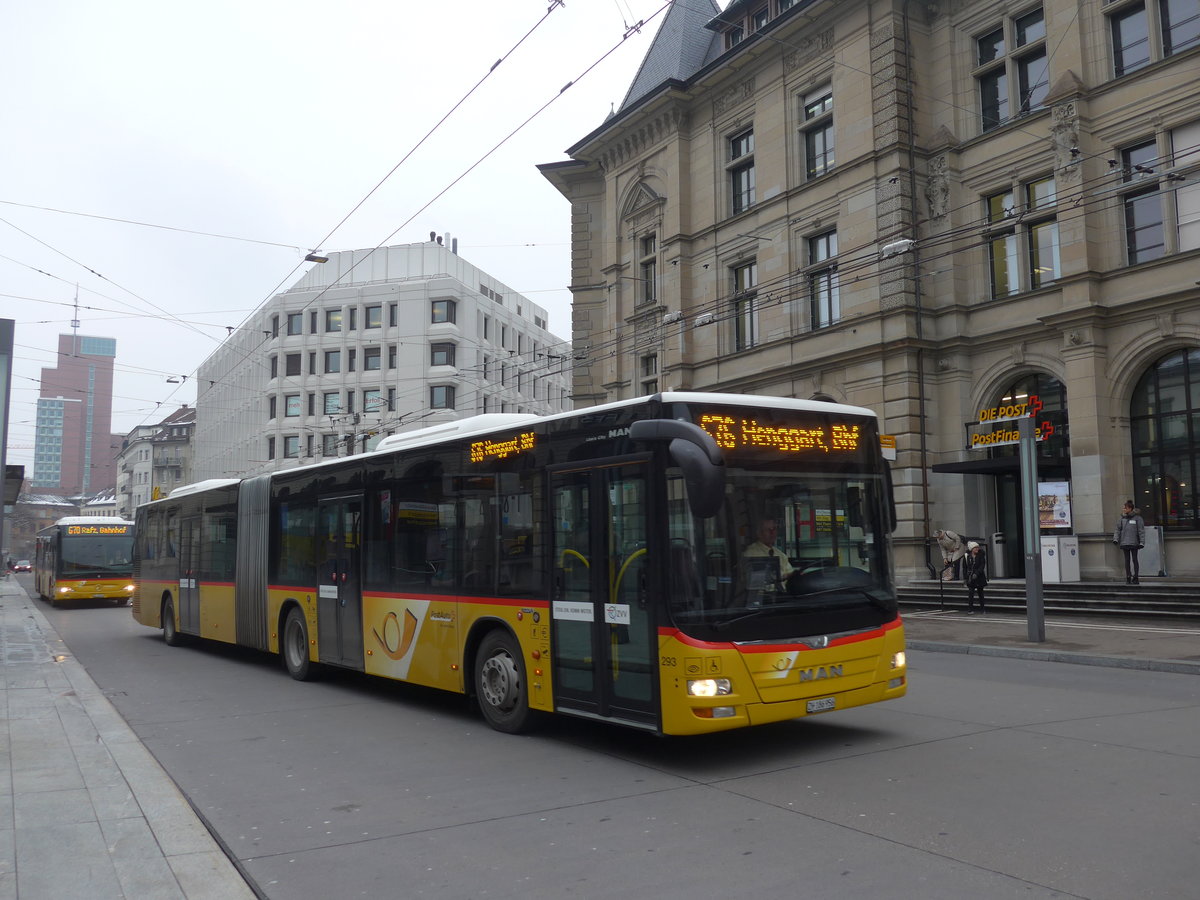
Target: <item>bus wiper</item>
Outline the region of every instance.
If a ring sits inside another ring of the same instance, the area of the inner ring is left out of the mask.
[[[836,587],[824,589],[820,591],[798,595],[798,598],[818,597],[823,595],[844,593],[848,592],[861,594],[872,605],[886,612],[894,612],[885,598],[881,598],[871,591],[864,587],[852,585],[844,585]]]

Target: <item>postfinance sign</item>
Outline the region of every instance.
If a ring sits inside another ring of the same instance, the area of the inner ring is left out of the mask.
[[[978,424],[982,425],[1006,423],[1036,416],[1045,406],[1038,395],[1029,395],[1026,399],[978,410]],[[970,434],[969,449],[985,449],[1019,443],[1019,431],[1015,428],[1000,427],[989,432]],[[1055,433],[1054,425],[1048,421],[1044,421],[1035,428],[1035,440],[1040,441],[1046,440]]]

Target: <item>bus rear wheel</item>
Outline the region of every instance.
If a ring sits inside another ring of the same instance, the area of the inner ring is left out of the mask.
[[[315,673],[309,657],[309,643],[306,618],[298,607],[292,607],[287,614],[282,632],[281,652],[286,670],[293,679],[300,681],[310,680]]]
[[[181,636],[176,626],[173,603],[169,598],[163,602],[161,620],[164,641],[167,646],[178,646],[181,642]]]
[[[476,654],[475,675],[475,687],[479,707],[486,721],[492,728],[505,733],[520,733],[528,728],[531,718],[524,667],[516,641],[506,631],[494,630],[483,639]]]

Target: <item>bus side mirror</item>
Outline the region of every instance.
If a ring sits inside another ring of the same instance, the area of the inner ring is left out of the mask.
[[[710,434],[695,424],[677,420],[654,419],[635,422],[630,426],[630,438],[635,441],[652,442],[668,442],[668,450],[672,459],[682,470],[687,488],[689,505],[694,515],[701,518],[711,518],[718,512],[724,501],[726,474],[723,455]]]

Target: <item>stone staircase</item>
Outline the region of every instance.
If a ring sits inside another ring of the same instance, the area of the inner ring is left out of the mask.
[[[1097,615],[1109,614],[1127,616],[1200,619],[1200,583],[1167,582],[1157,578],[1142,578],[1139,586],[1113,582],[1052,583],[1043,585],[1043,603],[1046,612]],[[961,582],[941,582],[931,579],[912,581],[896,588],[901,608],[927,608],[966,609],[968,592]],[[1026,607],[1026,587],[1024,579],[998,579],[990,582],[985,591],[989,611],[1024,611]]]

